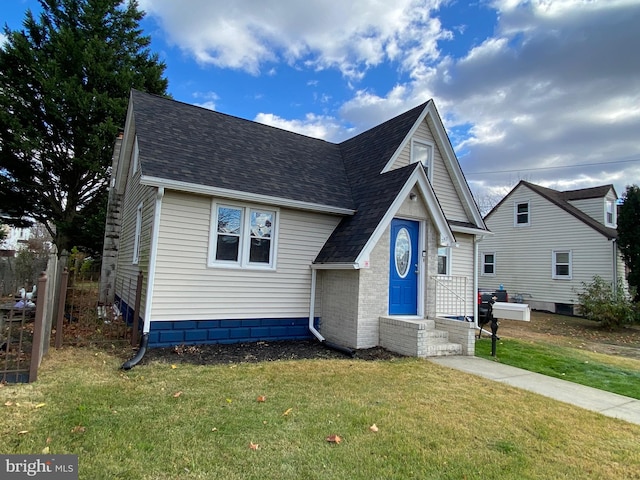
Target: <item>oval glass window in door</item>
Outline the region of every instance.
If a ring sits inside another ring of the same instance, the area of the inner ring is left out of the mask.
[[[409,233],[406,228],[403,227],[398,230],[395,241],[395,266],[397,274],[400,278],[404,278],[407,276],[409,269],[409,265],[411,257],[411,243]]]

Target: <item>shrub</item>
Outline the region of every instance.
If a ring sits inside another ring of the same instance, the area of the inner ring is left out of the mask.
[[[637,305],[632,302],[631,297],[624,287],[622,280],[618,279],[615,291],[612,284],[598,276],[594,276],[593,281],[589,284],[582,281],[583,291],[577,294],[580,311],[585,318],[596,321],[601,323],[602,327],[608,328],[612,328],[633,323],[638,320],[638,312]]]

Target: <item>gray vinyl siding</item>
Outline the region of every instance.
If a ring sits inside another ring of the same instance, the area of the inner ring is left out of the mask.
[[[466,310],[470,316],[473,312],[473,304],[476,298],[473,289],[474,257],[474,237],[470,235],[459,233],[455,233],[457,246],[451,247],[451,274],[455,277],[466,277],[466,291],[464,297],[467,299],[466,304]]]
[[[590,199],[578,200],[568,202],[585,213],[595,220],[604,225],[605,223],[605,198],[594,198]]]
[[[431,174],[431,182],[439,202],[442,207],[447,219],[451,220],[466,221],[470,221],[466,213],[452,179],[446,166],[439,146],[432,132],[432,127],[429,126],[429,122],[425,120],[419,126],[413,138],[432,144],[434,146],[433,157],[433,171]],[[391,169],[400,168],[410,164],[411,160],[411,141],[409,141],[396,160]]]
[[[582,282],[590,282],[595,274],[609,281],[613,281],[613,245],[609,240],[570,214],[521,185],[484,221],[495,235],[485,238],[479,245],[480,261],[484,252],[495,252],[495,276],[486,276],[479,272],[479,287],[495,288],[502,283],[510,294],[523,293],[533,302],[546,302],[571,304],[576,302],[576,291],[582,290]],[[570,250],[572,254],[572,280],[552,279],[552,254],[553,250]],[[530,206],[530,227],[514,227],[514,204],[528,201]],[[483,268],[481,260],[478,267]]]
[[[311,277],[310,264],[339,221],[339,217],[285,209],[280,209],[277,217],[278,229],[276,270],[234,269],[208,266],[210,225],[212,212],[212,202],[210,198],[167,191],[163,200],[159,235],[151,321],[305,317],[309,315]],[[316,315],[322,314],[317,307]]]
[[[142,270],[143,276],[143,283],[140,315],[144,318],[145,312],[146,288],[148,276],[151,247],[156,194],[156,189],[140,185],[140,172],[138,171],[131,175],[127,175],[127,182],[124,196],[120,244],[117,263],[117,272],[115,284],[115,292],[129,307],[133,308],[135,304],[135,297],[138,274]],[[133,257],[138,206],[142,202],[143,206],[139,248],[138,255],[139,259],[137,263],[133,264]]]

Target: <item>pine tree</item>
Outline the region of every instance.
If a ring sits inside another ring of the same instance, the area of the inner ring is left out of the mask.
[[[640,300],[640,206],[640,188],[636,185],[628,186],[623,196],[623,202],[620,207],[617,221],[618,237],[618,244],[629,273],[627,279],[630,286],[636,288],[635,302]]]
[[[30,10],[26,12],[22,31],[12,31],[5,26],[6,43],[0,50],[0,208],[5,223],[21,225],[32,220],[46,225],[60,253],[90,237],[87,225],[105,224],[90,217],[104,214],[104,204],[115,137],[124,124],[130,88],[134,88],[157,94],[166,94],[167,80],[163,77],[165,66],[149,48],[151,38],[143,35],[139,25],[144,15],[135,1],[109,0],[40,0],[42,12],[37,19]]]

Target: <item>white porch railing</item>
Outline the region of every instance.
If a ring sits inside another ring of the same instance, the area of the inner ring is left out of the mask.
[[[467,288],[470,284],[468,278],[464,276],[451,276],[440,275],[431,277],[435,284],[436,316],[441,317],[454,317],[462,319],[473,316],[473,312],[470,307],[469,296],[474,294]]]

